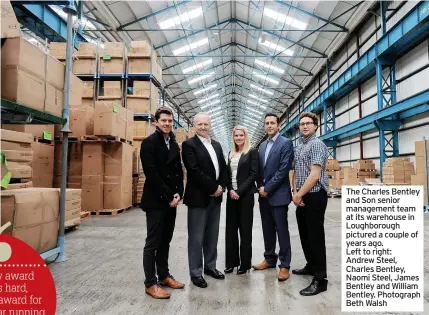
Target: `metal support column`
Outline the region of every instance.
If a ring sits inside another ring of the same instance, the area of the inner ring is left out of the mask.
[[[324,134],[326,134],[335,130],[335,104],[329,104],[331,103],[325,101],[324,103],[323,101],[324,117]],[[328,147],[329,157],[336,159],[336,145]]]
[[[64,96],[63,119],[65,119],[65,123],[61,131],[63,138],[61,172],[60,206],[59,223],[59,234],[58,238],[59,254],[55,261],[56,262],[63,262],[67,259],[64,253],[65,227],[65,200],[67,180],[67,170],[68,148],[68,136],[71,131],[69,127],[69,115],[70,93],[70,82],[72,71],[73,34],[73,15],[77,15],[77,13],[72,2],[69,6],[64,7],[64,10],[67,14],[67,37],[66,60],[65,79]]]
[[[377,58],[376,63],[377,98],[378,102],[378,110],[388,107],[396,103],[396,88],[395,65],[391,62]],[[399,156],[399,142],[398,135],[401,122],[398,116],[396,115],[383,120],[374,121],[379,131],[380,166],[380,173],[383,177],[382,170],[383,164],[388,157],[395,157]],[[388,67],[387,76],[383,76],[383,67]]]

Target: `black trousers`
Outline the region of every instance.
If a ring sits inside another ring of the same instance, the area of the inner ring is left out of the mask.
[[[327,276],[326,251],[324,225],[324,221],[328,198],[326,191],[322,189],[318,192],[308,193],[303,197],[304,207],[297,207],[296,214],[300,238],[303,250],[307,263],[306,267],[312,271],[315,277],[319,280],[325,279]]]
[[[264,255],[265,259],[269,264],[274,265],[279,261],[279,268],[285,268],[290,269],[291,257],[291,247],[288,220],[288,206],[271,206],[267,198],[260,198],[259,202],[265,250]],[[279,251],[277,255],[276,251],[276,239],[278,239],[279,247]]]
[[[170,276],[168,264],[169,251],[175,225],[177,208],[165,208],[163,209],[154,209],[146,211],[147,231],[147,236],[143,254],[143,265],[146,279],[145,282],[146,287],[149,287],[155,284],[160,280],[161,281]]]
[[[253,218],[254,196],[253,194],[249,195],[240,196],[239,200],[231,199],[229,195],[227,199],[226,214],[226,230],[225,234],[226,258],[226,268],[231,268],[240,266],[244,269],[251,269],[252,249],[252,238]],[[241,243],[239,246],[239,233]]]

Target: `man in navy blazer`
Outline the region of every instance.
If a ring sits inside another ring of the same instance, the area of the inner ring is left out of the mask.
[[[260,164],[260,170],[258,176],[259,201],[263,232],[265,249],[264,258],[266,259],[261,263],[252,267],[256,270],[262,270],[270,268],[275,268],[278,260],[280,261],[279,267],[280,271],[278,277],[278,281],[284,281],[288,279],[291,259],[291,253],[290,238],[288,226],[288,206],[292,200],[291,189],[289,181],[289,172],[292,167],[294,157],[294,153],[292,141],[284,137],[279,134],[280,119],[276,114],[268,113],[265,117],[264,126],[269,138],[262,143],[259,150]],[[276,232],[279,242],[280,249],[278,255],[276,253]]]

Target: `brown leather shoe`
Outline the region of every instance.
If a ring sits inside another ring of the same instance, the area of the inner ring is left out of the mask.
[[[167,286],[173,289],[180,289],[184,288],[185,284],[180,282],[176,280],[171,277],[168,277],[159,283],[162,285]]]
[[[289,270],[286,268],[280,268],[280,271],[278,277],[278,281],[283,282],[281,281],[285,281],[290,278]]]
[[[146,294],[147,294],[151,296],[156,299],[169,299],[171,295],[169,292],[162,288],[158,285],[154,285],[150,287],[145,289]]]
[[[257,265],[255,265],[252,267],[256,270],[262,270],[270,268],[275,268],[275,265],[273,265],[269,264],[265,259],[264,261]]]

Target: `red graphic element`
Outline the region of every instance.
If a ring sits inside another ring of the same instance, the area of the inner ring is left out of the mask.
[[[35,315],[40,314],[51,315],[55,315],[56,309],[56,290],[54,281],[51,273],[45,262],[37,252],[24,242],[12,236],[2,234],[0,237],[0,313],[8,311],[7,314],[28,314]],[[13,309],[16,312],[8,312]]]

